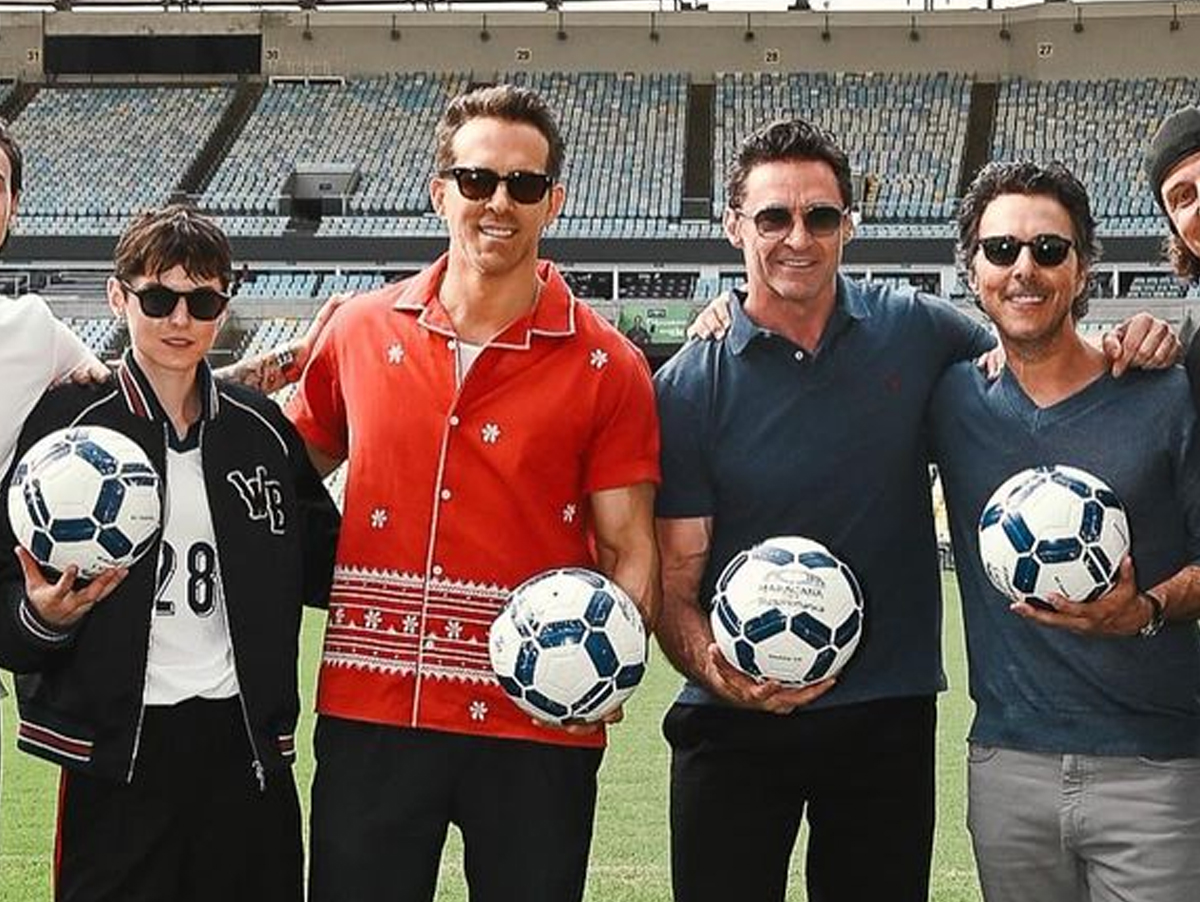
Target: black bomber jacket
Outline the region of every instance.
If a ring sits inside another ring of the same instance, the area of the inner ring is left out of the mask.
[[[206,364],[198,370],[204,412],[185,440],[200,444],[242,705],[260,786],[271,771],[288,766],[295,757],[294,731],[298,715],[297,657],[302,604],[325,607],[330,587],[339,518],[333,502],[312,465],[300,437],[275,404],[253,390],[215,380]],[[157,586],[158,543],[131,568],[125,580],[66,633],[41,622],[26,598],[6,505],[0,505],[0,665],[16,673],[19,710],[18,746],[26,752],[99,777],[128,782],[136,771],[152,610]],[[68,385],[49,391],[26,421],[13,461],[42,436],[65,426],[90,424],[110,427],[137,441],[163,476],[171,427],[144,375],[128,353],[112,379],[101,385]]]

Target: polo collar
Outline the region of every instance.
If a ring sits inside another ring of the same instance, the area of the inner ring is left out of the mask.
[[[532,310],[517,319],[487,344],[489,348],[524,350],[530,347],[533,336],[556,338],[570,337],[576,333],[575,314],[576,301],[562,275],[550,261],[541,260],[537,265],[537,275],[542,284],[538,299]],[[418,323],[426,329],[451,338],[456,337],[452,321],[438,297],[438,292],[448,264],[448,254],[444,254],[429,267],[406,282],[393,306],[394,310],[419,313]]]
[[[742,354],[752,341],[756,338],[768,336],[770,332],[762,328],[753,322],[743,309],[746,298],[746,289],[738,287],[733,290],[730,307],[731,323],[727,339],[731,352],[736,355]]]
[[[148,378],[138,365],[131,348],[126,351],[116,372],[116,378],[126,405],[136,417],[165,423],[168,419]],[[219,410],[219,395],[211,369],[205,360],[199,363],[196,376],[200,391],[201,405],[201,421],[214,420]]]
[[[865,319],[871,313],[859,286],[845,278],[839,272],[837,279],[835,307],[823,332],[819,346],[825,346],[827,338],[840,333],[851,321]],[[730,306],[731,324],[727,339],[731,352],[740,356],[755,338],[771,337],[774,333],[755,324],[744,311],[746,292],[744,288],[736,288],[733,292],[733,302]]]
[[[859,283],[846,279],[840,272],[837,277],[837,308],[843,311],[849,319],[858,320],[867,318],[870,314],[870,309],[865,299],[863,290]]]

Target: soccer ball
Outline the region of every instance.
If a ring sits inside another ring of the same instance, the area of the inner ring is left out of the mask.
[[[726,566],[717,581],[710,617],[715,639],[726,659],[741,671],[753,677],[773,679],[788,685],[803,686],[837,674],[852,656],[860,640],[863,623],[863,595],[851,570],[820,543],[802,537],[772,537],[748,550],[740,552]]]
[[[152,546],[161,522],[160,480],[157,472],[141,448],[127,436],[105,427],[83,426],[54,431],[34,444],[21,458],[14,471],[7,498],[9,519],[16,539],[41,565],[59,573],[74,563],[81,578],[92,578],[108,568],[131,566]]]
[[[1022,470],[1004,482],[985,504],[979,523],[979,550],[984,569],[997,590],[1012,599],[1046,607],[1045,598],[1053,592],[1075,601],[1092,601],[1115,586],[1120,563],[1129,550],[1129,528],[1124,508],[1112,489],[1092,474],[1070,466],[1054,465]]]
[[[501,685],[522,710],[546,722],[597,721],[621,705],[643,679],[647,657],[647,640],[643,623],[635,604],[621,588],[602,575],[581,568],[563,568],[536,575],[515,589],[509,602],[491,626],[489,638],[490,661]]]

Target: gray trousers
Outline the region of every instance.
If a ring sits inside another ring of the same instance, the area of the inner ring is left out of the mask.
[[[1193,902],[1200,899],[1200,758],[1158,759],[1047,754],[972,745],[969,752],[968,820],[984,899],[990,902]]]

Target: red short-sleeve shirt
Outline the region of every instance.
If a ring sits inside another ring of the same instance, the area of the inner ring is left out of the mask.
[[[318,689],[319,712],[371,722],[592,746],[604,740],[535,726],[503,693],[490,669],[487,642],[489,626],[514,586],[542,570],[569,565],[593,566],[588,496],[596,491],[658,480],[658,424],[648,366],[638,350],[585,305],[575,301],[560,274],[548,263],[538,264],[544,287],[534,309],[485,347],[459,385],[455,333],[436,293],[446,264],[445,257],[408,281],[354,298],[340,310],[322,336],[287,411],[306,440],[324,452],[348,460],[344,513]]]

